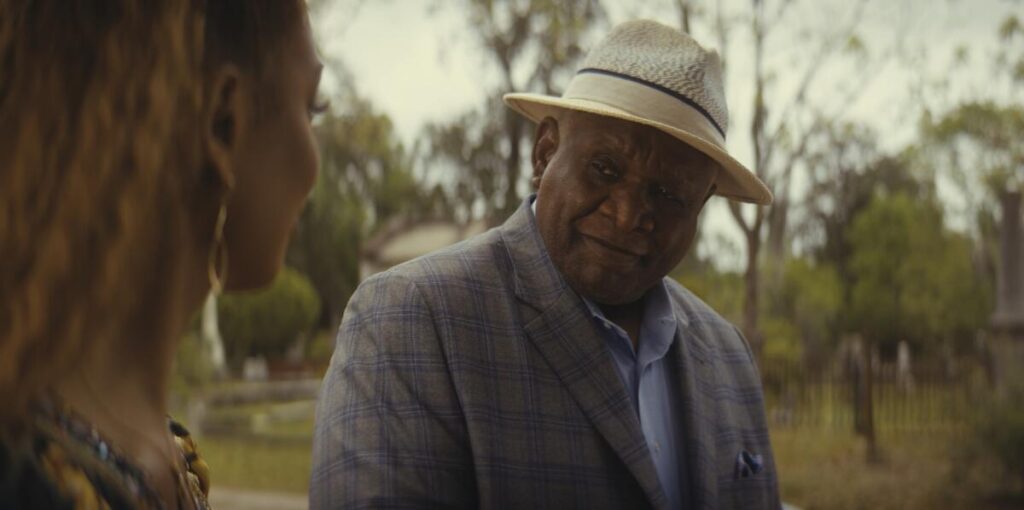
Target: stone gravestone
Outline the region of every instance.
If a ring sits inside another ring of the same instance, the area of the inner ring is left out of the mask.
[[[1022,224],[1021,191],[1002,193],[1000,197],[1002,217],[1002,223],[1000,231],[1000,247],[997,284],[996,309],[991,320],[993,358],[996,384],[1000,387],[1004,387],[1008,384],[1024,384],[1024,230]]]
[[[912,361],[910,346],[907,341],[902,340],[898,342],[897,357],[897,383],[901,391],[910,392],[914,390],[914,379],[912,367]]]

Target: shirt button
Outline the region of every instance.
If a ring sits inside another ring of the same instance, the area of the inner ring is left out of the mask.
[[[603,323],[603,325],[605,328],[606,329],[611,329],[611,325],[608,323],[607,322]]]
[[[653,450],[655,454],[660,454],[660,448],[661,450],[660,443],[656,441],[653,445]]]

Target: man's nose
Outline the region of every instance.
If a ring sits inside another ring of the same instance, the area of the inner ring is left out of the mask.
[[[618,230],[625,232],[631,232],[638,231],[646,233],[651,232],[654,227],[654,214],[652,197],[643,186],[621,186],[612,191],[602,204],[600,209],[605,215],[613,220]]]

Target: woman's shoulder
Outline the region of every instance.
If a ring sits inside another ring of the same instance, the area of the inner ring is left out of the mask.
[[[145,473],[88,423],[70,412],[63,411],[53,402],[42,402],[28,421],[16,427],[0,428],[0,510],[19,508],[68,509],[110,509],[162,508],[160,498],[148,483]],[[191,499],[194,508],[208,509],[209,477],[205,462],[200,458],[192,437],[184,427],[169,419],[169,426],[186,462],[188,472],[182,473],[179,497]]]
[[[4,433],[0,439],[0,509],[15,508],[66,509],[87,508],[114,508],[94,484],[83,467],[73,460],[73,455],[60,443],[35,430],[25,430],[15,433]]]

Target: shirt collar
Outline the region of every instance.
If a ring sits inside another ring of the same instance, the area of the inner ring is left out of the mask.
[[[644,315],[641,323],[639,349],[635,353],[637,360],[642,366],[665,356],[674,341],[677,327],[676,318],[668,294],[667,287],[663,281],[659,281],[655,286],[648,290],[644,297]],[[605,316],[603,312],[597,304],[586,298],[581,296],[593,319],[600,324],[612,324]],[[631,351],[632,346],[628,339],[624,339],[628,343]],[[616,326],[617,330],[622,331]]]

